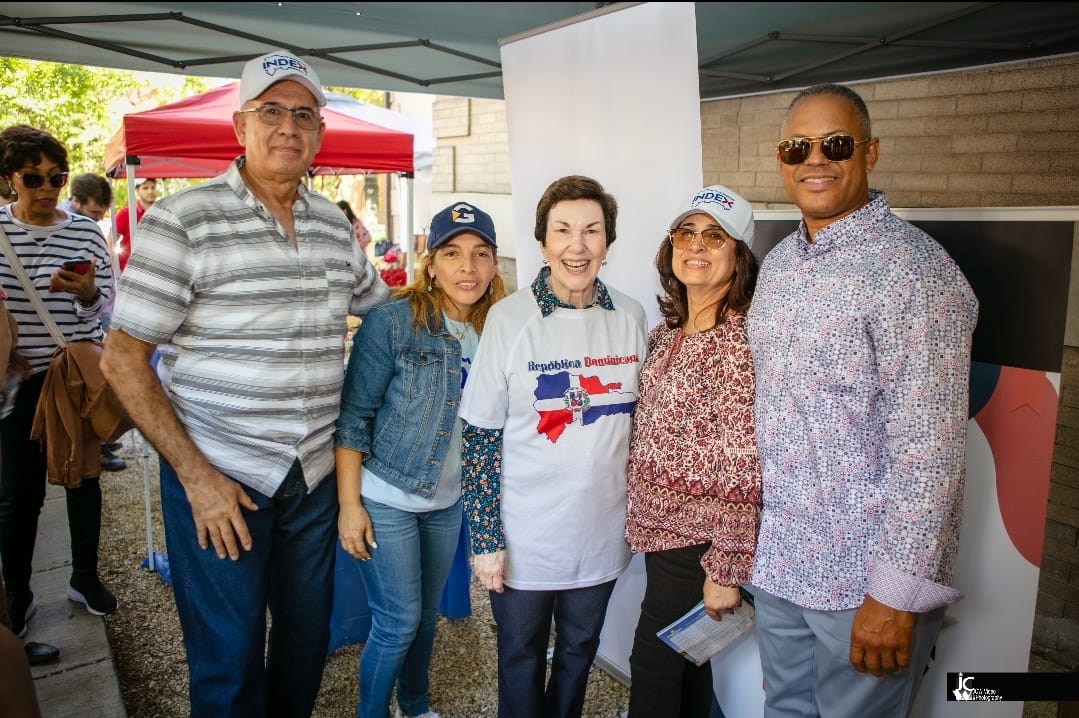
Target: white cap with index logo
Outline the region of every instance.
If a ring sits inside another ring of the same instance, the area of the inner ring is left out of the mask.
[[[724,186],[714,185],[702,189],[695,193],[688,203],[688,207],[671,222],[670,229],[675,229],[687,217],[693,214],[702,213],[709,215],[732,237],[743,242],[748,246],[752,247],[754,232],[754,217],[752,207],[748,201]]]
[[[283,80],[290,80],[298,82],[312,92],[319,107],[324,107],[327,102],[318,77],[313,67],[287,51],[278,50],[249,61],[245,66],[241,77],[239,99],[241,106],[248,101],[256,98],[272,85]]]

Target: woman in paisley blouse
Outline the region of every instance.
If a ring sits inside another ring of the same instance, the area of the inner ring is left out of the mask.
[[[630,659],[631,675],[629,718],[668,716],[707,718],[712,704],[713,686],[710,662],[698,667],[663,643],[655,634],[703,599],[707,613],[716,621],[740,604],[739,587],[750,580],[761,501],[760,469],[755,443],[753,411],[754,379],[746,332],[746,315],[757,278],[758,262],[750,250],[755,223],[749,202],[723,186],[711,186],[697,192],[672,222],[655,260],[665,295],[657,298],[665,320],[650,332],[648,357],[642,369],[630,447],[626,537],[633,551],[645,554],[646,587]]]

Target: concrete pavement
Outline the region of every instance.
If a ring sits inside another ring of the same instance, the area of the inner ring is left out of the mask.
[[[39,524],[31,586],[38,603],[38,611],[29,624],[26,640],[50,643],[61,649],[60,659],[56,662],[32,668],[34,683],[43,718],[126,718],[114,657],[108,640],[104,618],[89,614],[82,605],[69,601],[66,592],[71,569],[70,544],[63,488],[49,485]]]

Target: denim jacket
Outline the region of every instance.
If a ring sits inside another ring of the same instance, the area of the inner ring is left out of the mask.
[[[340,412],[334,436],[335,445],[362,452],[365,465],[389,483],[407,492],[426,497],[433,495],[449,445],[461,398],[461,345],[445,328],[434,334],[413,321],[411,306],[407,299],[390,299],[369,310],[354,338],[343,387]]]

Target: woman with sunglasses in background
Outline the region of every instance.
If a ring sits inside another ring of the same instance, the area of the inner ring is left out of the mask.
[[[646,586],[630,659],[631,679],[629,718],[708,718],[714,694],[710,662],[696,666],[658,638],[657,633],[703,600],[707,614],[716,621],[741,603],[739,587],[750,582],[761,501],[760,466],[756,451],[753,415],[754,379],[746,332],[746,315],[755,286],[759,264],[750,249],[754,232],[753,209],[746,200],[721,185],[698,190],[672,222],[655,260],[664,295],[657,298],[664,320],[649,334],[648,357],[642,367],[629,454],[626,538],[634,552],[645,554]]]
[[[103,339],[98,317],[112,291],[113,279],[106,241],[96,223],[89,218],[71,215],[57,208],[61,190],[67,183],[69,169],[66,148],[50,134],[26,125],[15,125],[0,132],[0,172],[15,194],[15,201],[0,209],[0,227],[50,315],[68,341]],[[38,400],[56,343],[39,316],[5,254],[0,254],[0,280],[8,296],[7,306],[18,323],[18,350],[30,362],[31,372],[19,387],[11,412],[1,420],[2,466],[0,473],[0,553],[12,631],[22,637],[37,606],[30,584],[38,518],[44,501],[46,485],[46,454],[40,442],[29,439]],[[102,500],[98,477],[83,480],[78,487],[65,489],[71,541],[72,569],[68,590],[68,599],[83,604],[89,612],[101,616],[117,609],[117,599],[100,581],[97,572]],[[85,267],[63,268],[66,262],[82,260]]]

